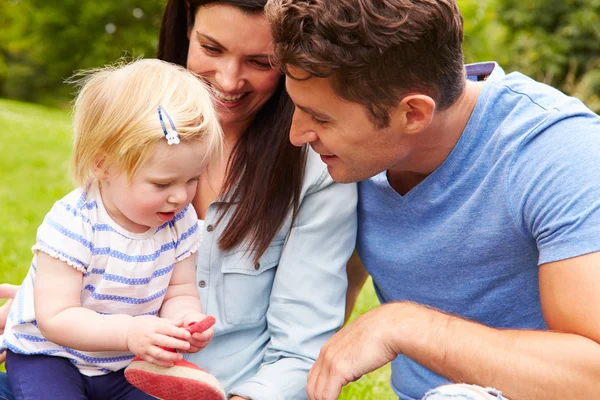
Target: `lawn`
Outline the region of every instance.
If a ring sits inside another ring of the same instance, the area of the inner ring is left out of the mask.
[[[71,141],[70,116],[68,111],[0,99],[0,211],[0,282],[5,282],[18,284],[23,279],[31,261],[30,249],[34,242],[37,228],[54,202],[73,189],[67,173]],[[387,366],[347,386],[340,398],[350,400],[390,399],[395,397],[389,386],[390,371]],[[354,311],[353,318],[378,304],[370,280],[361,293]]]

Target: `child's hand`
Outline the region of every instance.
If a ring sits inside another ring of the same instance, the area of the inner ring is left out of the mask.
[[[182,350],[182,352],[193,353],[197,352],[201,350],[206,347],[214,335],[214,330],[211,325],[211,327],[207,329],[202,332],[193,333],[188,340],[190,345],[189,349],[186,350]],[[201,321],[207,318],[205,314],[196,312],[190,312],[184,316],[184,327],[188,327],[190,324]]]
[[[183,327],[183,321],[175,321],[155,316],[139,316],[133,318],[128,328],[127,341],[127,346],[132,353],[148,362],[161,366],[168,367],[172,366],[174,362],[183,359],[182,355],[168,349],[173,349],[183,351],[189,351],[190,345],[189,341],[191,334]]]

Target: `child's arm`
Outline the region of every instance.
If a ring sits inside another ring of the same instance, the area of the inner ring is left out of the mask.
[[[84,351],[129,351],[151,362],[163,365],[172,365],[172,362],[182,357],[176,353],[162,350],[159,346],[185,350],[189,348],[189,332],[181,327],[182,322],[177,323],[153,316],[144,316],[134,317],[122,314],[103,315],[81,306],[80,297],[82,286],[83,274],[66,263],[38,250],[34,291],[34,299],[36,319],[44,337],[57,344]]]
[[[176,263],[171,278],[160,312],[160,317],[178,320],[183,320],[186,326],[193,322],[197,322],[205,318],[196,285],[196,252],[180,262]],[[195,352],[205,347],[212,338],[214,332],[211,328],[203,332],[193,334],[189,341],[191,346],[186,352]]]

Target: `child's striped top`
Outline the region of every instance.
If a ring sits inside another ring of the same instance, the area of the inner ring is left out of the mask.
[[[201,235],[195,210],[190,205],[162,226],[143,233],[130,233],[119,226],[111,219],[104,208],[96,184],[86,190],[77,188],[55,204],[38,229],[32,264],[11,308],[2,346],[16,353],[27,354],[44,354],[68,358],[77,366],[82,374],[90,376],[99,375],[125,368],[133,357],[131,353],[115,352],[83,352],[61,346],[46,340],[38,329],[34,313],[33,291],[36,268],[36,253],[41,251],[61,260],[84,274],[81,290],[81,305],[102,314],[157,315],[160,308],[175,264],[198,250]],[[60,296],[61,288],[56,287],[56,295]]]

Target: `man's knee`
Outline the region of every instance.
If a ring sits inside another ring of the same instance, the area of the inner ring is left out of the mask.
[[[431,390],[426,393],[422,400],[508,400],[507,398],[503,397],[501,392],[492,388],[484,388],[476,385],[460,384],[450,384],[448,385],[444,385]]]

